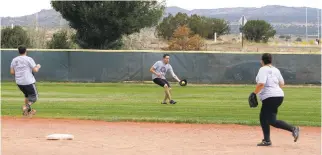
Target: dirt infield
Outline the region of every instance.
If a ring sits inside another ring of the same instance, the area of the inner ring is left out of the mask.
[[[24,154],[41,155],[126,155],[205,155],[277,155],[281,154],[286,155],[316,155],[320,154],[321,144],[321,138],[320,128],[316,127],[301,127],[301,136],[298,143],[294,143],[291,134],[277,129],[272,129],[272,137],[273,146],[269,147],[256,147],[256,143],[260,141],[262,137],[260,127],[255,127],[232,125],[210,125],[188,124],[140,123],[121,123],[94,121],[56,119],[40,119],[36,118],[28,119],[20,118],[2,117],[2,155],[20,155]],[[44,138],[48,135],[53,133],[67,133],[75,135],[75,139],[70,141],[49,141]]]

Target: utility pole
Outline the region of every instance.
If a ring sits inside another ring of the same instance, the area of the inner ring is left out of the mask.
[[[243,38],[243,31],[242,34],[242,49],[244,44],[244,38],[243,40],[244,36]]]
[[[307,6],[306,9],[306,36],[305,34],[306,38],[306,42],[308,42],[308,35],[307,22]]]
[[[322,38],[320,36],[320,26],[321,28],[320,23],[320,12],[318,8],[317,10],[317,21],[318,25],[317,23],[318,31],[318,39]]]
[[[246,20],[245,16],[242,16],[239,21],[240,27],[243,28],[247,22],[247,18]],[[243,35],[244,37],[243,31],[241,31],[242,35],[241,34],[242,45],[242,49],[244,45],[244,41],[243,37],[244,39]]]

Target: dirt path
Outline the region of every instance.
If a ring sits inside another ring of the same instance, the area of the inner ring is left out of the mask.
[[[269,147],[256,147],[255,144],[262,139],[261,131],[259,127],[254,127],[234,125],[214,125],[182,124],[131,123],[115,123],[96,121],[92,121],[53,119],[39,119],[34,118],[30,119],[2,117],[2,155],[20,155],[24,154],[39,155],[140,155],[239,155],[316,155],[320,154],[321,146],[321,138],[320,128],[316,127],[301,127],[301,136],[298,143],[294,143],[291,134],[284,131],[272,129],[272,137],[273,146]],[[45,136],[53,133],[69,133],[74,135],[75,139],[71,141],[49,141],[45,140]]]

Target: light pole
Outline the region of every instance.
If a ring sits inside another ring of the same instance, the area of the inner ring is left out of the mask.
[[[306,8],[306,42],[308,42],[308,35],[307,22],[307,6]]]

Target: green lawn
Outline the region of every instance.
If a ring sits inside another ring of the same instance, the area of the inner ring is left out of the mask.
[[[254,86],[189,86],[185,87],[173,86],[173,96],[179,103],[175,105],[161,105],[160,103],[163,98],[163,90],[155,85],[149,84],[95,84],[73,83],[38,83],[39,101],[32,106],[38,111],[36,117],[49,118],[73,118],[112,121],[140,121],[163,122],[190,123],[229,123],[253,125],[260,124],[258,119],[260,107],[253,109],[249,108],[247,99],[249,94],[254,88]],[[278,118],[284,120],[296,125],[315,126],[320,126],[321,119],[320,115],[321,89],[317,87],[301,87],[299,88],[285,88],[285,101],[279,111]],[[2,115],[9,116],[20,116],[23,102],[22,94],[18,89],[14,83],[3,83],[1,89],[2,111]]]

